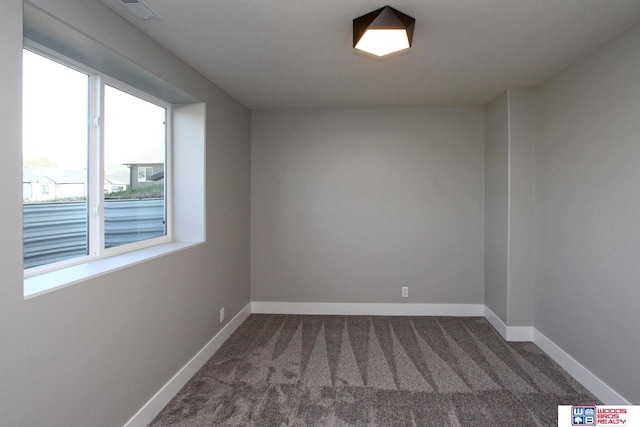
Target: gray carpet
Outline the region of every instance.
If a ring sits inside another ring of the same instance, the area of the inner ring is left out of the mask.
[[[532,343],[506,343],[484,318],[428,317],[254,315],[248,318],[156,418],[149,426],[435,426],[439,427],[454,426],[557,426],[557,404],[601,403]]]

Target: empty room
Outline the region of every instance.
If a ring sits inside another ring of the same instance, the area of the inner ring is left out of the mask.
[[[640,403],[640,119],[640,0],[425,0],[387,4],[361,0],[351,2],[107,0],[3,0],[0,6],[0,112],[2,177],[0,287],[0,426],[352,426],[561,426],[632,422]],[[403,36],[397,52],[371,50],[365,41],[383,33]],[[571,418],[571,411],[605,408],[594,418]]]

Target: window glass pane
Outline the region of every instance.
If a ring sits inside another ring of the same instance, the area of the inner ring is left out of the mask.
[[[87,175],[89,76],[24,49],[23,54],[23,205],[24,269],[68,259],[88,254]]]
[[[165,179],[166,109],[110,86],[105,85],[104,117],[104,193],[105,197],[104,210],[105,248],[112,247],[166,235]]]

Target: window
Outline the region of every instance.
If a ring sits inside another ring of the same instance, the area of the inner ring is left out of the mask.
[[[138,170],[138,181],[141,182],[150,182],[152,181],[151,177],[153,174],[153,168],[151,167],[139,167]]]
[[[87,261],[171,241],[167,180],[170,170],[168,151],[169,104],[75,63],[29,47],[23,51],[23,201],[24,262],[25,275],[36,274]]]

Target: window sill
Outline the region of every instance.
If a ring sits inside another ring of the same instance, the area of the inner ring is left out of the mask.
[[[29,299],[96,277],[157,258],[201,244],[201,242],[171,242],[134,251],[77,265],[46,273],[24,279],[24,299]]]

